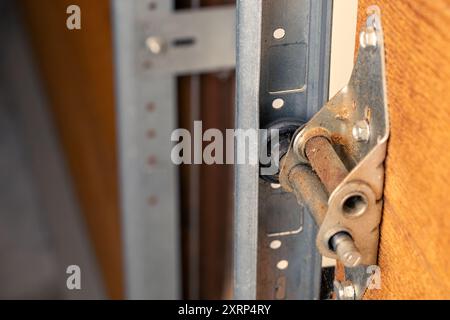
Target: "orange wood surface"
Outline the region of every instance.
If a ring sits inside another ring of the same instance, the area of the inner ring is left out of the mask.
[[[397,299],[450,298],[450,279],[447,274],[450,269],[450,51],[450,35],[448,28],[450,21],[450,0],[359,0],[359,26],[364,21],[366,7],[376,3],[381,9],[385,35],[391,131],[386,168],[385,204],[381,230],[381,238],[379,259],[382,275],[382,290],[370,290],[366,295],[366,299]]]
[[[50,103],[51,111],[87,225],[106,285],[108,295],[112,298],[123,298],[122,273],[122,261],[118,201],[115,113],[113,77],[113,56],[109,0],[22,0],[20,3],[44,85]],[[81,7],[82,19],[82,31],[69,31],[66,27],[67,7],[75,3]]]

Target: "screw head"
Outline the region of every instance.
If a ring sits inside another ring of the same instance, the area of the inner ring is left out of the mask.
[[[147,47],[151,53],[152,53],[156,55],[162,54],[166,47],[165,41],[162,38],[156,37],[148,37],[145,42]]]
[[[370,138],[370,128],[369,123],[365,120],[359,120],[354,126],[352,132],[352,134],[355,140],[362,142],[368,142]]]
[[[343,281],[343,282],[336,280],[334,282],[334,290],[336,295],[336,299],[339,300],[355,300],[356,297],[356,293],[355,288],[352,283],[353,282],[347,281]]]
[[[376,29],[373,27],[367,27],[366,30],[362,31],[360,35],[360,44],[362,48],[371,48],[375,49],[377,47],[378,41]]]

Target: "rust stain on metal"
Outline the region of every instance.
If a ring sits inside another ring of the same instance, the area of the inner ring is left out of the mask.
[[[347,143],[347,139],[343,136],[342,135],[337,133],[333,133],[331,136],[332,143],[341,145],[345,146]]]
[[[351,112],[345,107],[343,107],[338,110],[337,110],[335,118],[339,120],[348,120],[350,117],[351,116]]]
[[[309,165],[305,164],[299,164],[294,154],[291,150],[281,160],[280,183],[283,189],[286,191],[294,193],[299,204],[306,204],[313,215],[317,225],[321,225],[325,217],[328,207],[328,196],[318,176],[313,171]]]
[[[366,106],[365,111],[365,120],[370,124],[372,113],[372,111],[370,107],[368,106]]]
[[[335,117],[338,120],[344,121],[350,119],[353,113],[355,112],[356,108],[356,101],[353,101],[351,105],[341,104],[343,105],[335,105],[333,109],[335,110],[329,110],[336,114]]]
[[[331,141],[333,144],[340,145],[344,148],[347,153],[352,154],[354,153],[354,145],[349,141],[347,137],[338,133],[333,133],[331,136]]]
[[[313,169],[319,177],[329,194],[332,193],[335,189],[344,179],[347,176],[348,172],[345,166],[333,148],[330,142],[325,137],[313,137],[306,143],[305,150],[306,155]]]
[[[293,189],[293,191],[299,203],[305,203],[310,210],[314,218],[317,225],[320,226],[325,218],[328,208],[328,202],[327,204],[328,197],[324,189],[322,184],[316,174],[306,165],[298,165],[293,168],[289,176],[289,182]]]

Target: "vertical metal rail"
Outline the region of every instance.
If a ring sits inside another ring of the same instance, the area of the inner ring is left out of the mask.
[[[237,112],[236,123],[238,128],[265,128],[277,120],[294,119],[305,122],[327,101],[328,87],[332,0],[284,0],[242,1],[238,3]],[[248,165],[238,165],[236,169],[235,244],[235,299],[318,299],[320,290],[321,258],[315,247],[316,227],[307,209],[299,209],[295,198],[275,186],[258,179],[258,168]]]
[[[179,251],[177,170],[170,160],[171,145],[170,140],[171,132],[176,126],[176,78],[169,73],[151,71],[151,61],[145,60],[145,35],[142,31],[145,27],[145,21],[151,21],[152,16],[168,14],[172,11],[173,5],[172,1],[163,0],[155,1],[132,1],[114,0],[115,30],[117,62],[118,67],[117,76],[119,135],[120,141],[121,186],[124,242],[126,297],[130,299],[175,299],[180,297],[180,262]]]
[[[235,10],[233,6],[226,6],[193,10],[174,10],[173,0],[112,0],[115,31],[119,136],[120,171],[126,290],[126,297],[132,299],[175,299],[181,297],[181,261],[179,227],[178,171],[171,159],[172,144],[171,139],[172,132],[177,126],[177,75],[233,69],[235,65],[235,35],[233,27],[235,23]]]
[[[235,289],[234,294],[235,299],[255,299],[257,288],[258,215],[259,167],[247,163],[246,165],[235,165],[235,210],[234,231],[235,235],[234,268]],[[237,96],[236,127],[244,129],[259,129],[259,114],[260,110],[259,99],[261,48],[262,2],[258,1],[237,0],[237,70],[236,75],[237,79]],[[256,150],[251,151],[258,153],[258,146],[255,146]]]

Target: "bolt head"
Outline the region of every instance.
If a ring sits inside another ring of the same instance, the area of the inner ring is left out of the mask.
[[[166,47],[165,41],[162,39],[158,37],[148,37],[145,42],[147,47],[150,52],[156,55],[162,54]]]
[[[360,35],[360,44],[362,48],[370,48],[374,49],[377,47],[378,41],[376,29],[373,27],[367,27],[366,30],[362,31]]]
[[[334,283],[334,290],[336,295],[336,299],[339,300],[355,300],[356,296],[356,293],[355,288],[351,282],[349,281],[343,281],[343,282],[335,280]]]
[[[368,142],[370,138],[370,128],[369,124],[366,120],[357,121],[353,128],[352,133],[354,139],[360,142]]]

